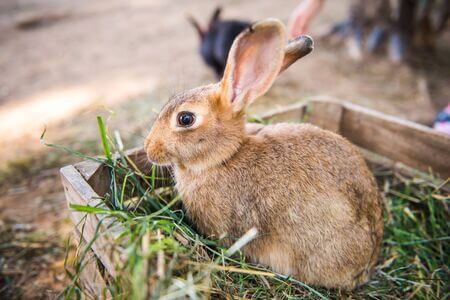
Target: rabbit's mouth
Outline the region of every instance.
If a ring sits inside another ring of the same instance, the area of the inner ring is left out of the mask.
[[[147,155],[147,158],[152,165],[163,166],[163,167],[172,165],[171,164],[171,162],[167,159],[165,159],[161,157],[156,157],[151,154],[148,154],[150,153],[146,151]]]

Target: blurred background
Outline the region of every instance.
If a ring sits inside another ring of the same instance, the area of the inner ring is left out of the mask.
[[[67,210],[58,172],[62,165],[81,160],[75,156],[41,145],[40,138],[45,128],[45,141],[66,146],[74,150],[93,155],[100,153],[95,115],[105,116],[111,130],[119,130],[127,148],[141,146],[154,118],[162,105],[176,92],[216,81],[215,73],[204,64],[199,53],[199,37],[186,18],[191,14],[204,27],[219,4],[223,9],[221,18],[253,21],[268,17],[280,18],[286,24],[300,0],[194,1],[136,0],[1,0],[0,5],[0,298],[54,298],[68,281],[64,268],[66,245],[72,226],[67,217]],[[436,40],[433,49],[417,52],[406,62],[395,62],[382,55],[368,55],[356,60],[348,55],[347,48],[314,38],[348,16],[351,0],[327,1],[307,31],[315,40],[315,51],[295,64],[279,78],[271,90],[251,107],[250,113],[256,115],[310,98],[329,97],[352,102],[403,118],[430,126],[438,111],[448,105],[450,97],[450,33],[445,30]]]

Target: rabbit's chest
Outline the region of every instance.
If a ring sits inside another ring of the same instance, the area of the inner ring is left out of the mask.
[[[260,197],[254,188],[250,188],[245,180],[225,180],[226,175],[218,174],[199,175],[192,178],[192,174],[185,174],[182,172],[176,172],[176,186],[188,215],[196,224],[203,233],[210,235],[215,235],[219,236],[225,233],[234,236],[240,236],[253,226],[261,229],[266,228],[265,223],[271,219],[267,210],[273,210],[273,206],[270,202],[265,204],[268,194],[266,192],[265,197]]]
[[[187,214],[202,232],[207,235],[212,235],[219,236],[229,231],[230,217],[232,209],[225,198],[221,195],[213,185],[213,181],[207,176],[202,176],[200,175],[194,179],[190,176],[186,176],[186,174],[176,174],[176,188],[180,195]]]
[[[194,206],[199,209],[208,208],[210,212],[214,213],[216,211],[222,215],[225,213],[230,213],[235,210],[235,207],[241,205],[245,192],[238,184],[226,180],[225,175],[217,174],[185,174],[181,172],[176,175],[176,188],[184,202],[188,206]]]

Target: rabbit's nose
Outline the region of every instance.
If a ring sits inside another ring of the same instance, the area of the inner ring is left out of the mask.
[[[147,154],[148,153],[148,149],[150,146],[151,140],[150,135],[146,137],[144,141],[144,150]]]
[[[147,138],[144,145],[144,149],[147,155],[148,159],[152,162],[157,163],[163,161],[165,157],[164,143],[159,139],[154,140]]]

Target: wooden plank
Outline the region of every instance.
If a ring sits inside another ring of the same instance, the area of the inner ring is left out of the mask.
[[[83,293],[89,299],[100,299],[100,295],[105,295],[101,299],[111,299],[110,294],[107,289],[107,285],[104,278],[99,269],[97,261],[97,257],[92,250],[87,252],[85,260],[85,265],[80,275],[80,279],[83,287]]]
[[[303,119],[305,113],[306,107],[306,103],[298,103],[300,104],[295,104],[282,109],[271,112],[264,115],[262,117],[263,120],[275,123],[284,122],[301,122]]]
[[[109,182],[111,181],[111,177],[107,167],[98,162],[87,160],[74,165],[75,169],[79,172],[89,185],[95,192],[98,196],[103,197],[105,196],[109,189]]]
[[[404,120],[348,103],[344,103],[344,109],[341,124],[341,134],[355,144],[361,147],[424,172],[428,172],[430,169],[444,180],[450,176],[450,137],[425,126]]]
[[[327,100],[315,100],[313,101],[307,101],[295,104],[279,110],[263,115],[262,119],[273,123],[286,122],[293,122],[297,123],[301,122],[310,123],[325,129],[335,132],[339,132],[343,108],[341,103],[337,101]]]
[[[85,241],[89,242],[93,240],[92,249],[105,267],[109,274],[114,276],[115,272],[115,267],[118,262],[117,258],[113,254],[114,250],[115,238],[122,232],[120,224],[114,223],[104,215],[88,214],[75,211],[69,208],[69,214],[77,230],[82,233]],[[68,206],[71,204],[86,205],[93,207],[108,208],[82,176],[73,166],[66,166],[60,170],[63,185]],[[96,231],[99,234],[96,236]]]
[[[107,289],[107,284],[103,275],[100,271],[99,264],[102,264],[98,260],[98,258],[92,250],[89,250],[86,255],[83,261],[84,266],[79,276],[81,283],[83,287],[83,294],[89,299],[99,299],[99,296],[102,295],[101,299],[109,299],[112,297]],[[86,246],[86,243],[80,232],[75,228],[73,232],[74,236],[79,240],[76,241],[81,241],[81,245],[82,247]]]
[[[262,118],[276,122],[297,121],[301,120],[341,134],[357,146],[386,157],[391,160],[419,170],[426,173],[432,170],[444,180],[450,176],[450,137],[425,126],[346,102],[332,101],[328,100],[313,100],[286,108],[266,115]]]
[[[429,174],[413,168],[406,165],[400,162],[392,160],[384,156],[375,153],[370,151],[363,148],[359,148],[367,162],[372,163],[378,166],[381,166],[392,171],[406,176],[412,178],[420,178],[432,183],[436,186],[440,186],[442,190],[450,192],[450,185],[446,184],[444,180]]]
[[[305,114],[303,118],[303,121],[337,133],[340,133],[341,120],[343,111],[343,107],[341,103],[333,101],[324,101],[319,100],[315,101],[310,101],[308,102]]]

